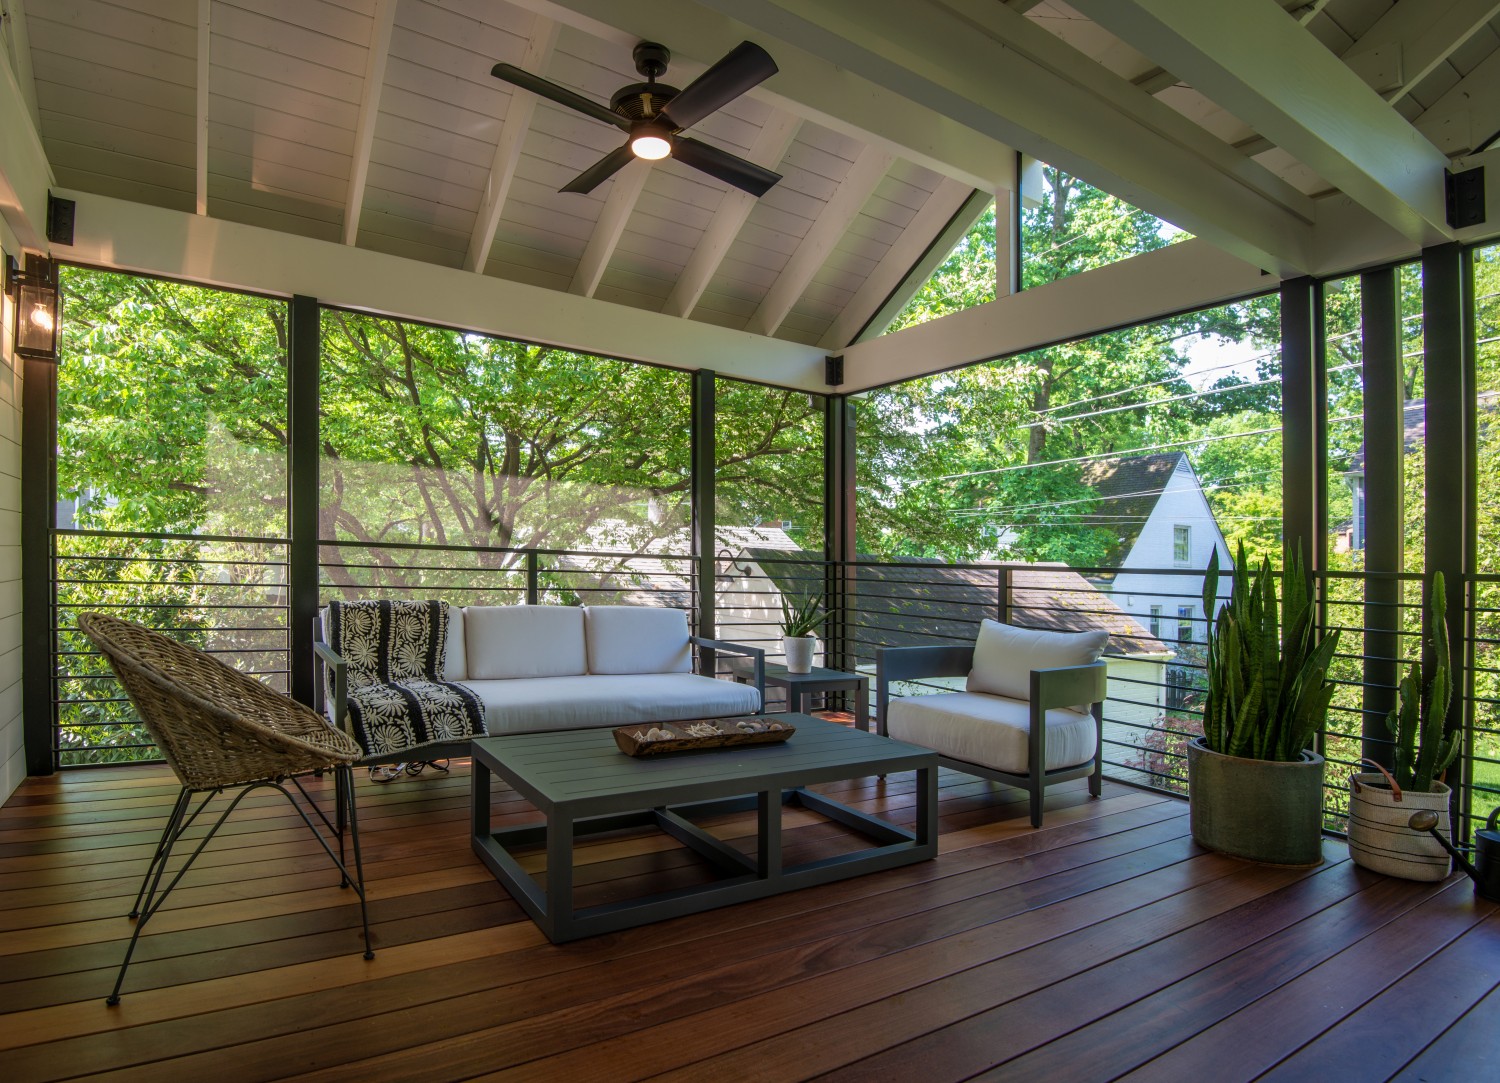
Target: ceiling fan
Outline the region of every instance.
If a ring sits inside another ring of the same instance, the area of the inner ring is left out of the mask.
[[[630,138],[559,190],[587,194],[636,157],[652,160],[671,157],[759,198],[782,178],[779,174],[723,150],[685,136],[680,133],[764,81],[779,70],[770,56],[758,45],[744,41],[682,90],[656,82],[669,65],[670,51],[660,44],[642,41],[632,51],[636,69],[648,81],[621,87],[606,107],[564,87],[506,63],[495,64],[492,75],[545,98],[621,128]]]

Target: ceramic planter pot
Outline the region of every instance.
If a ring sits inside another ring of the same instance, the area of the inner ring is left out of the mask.
[[[783,636],[782,641],[788,673],[810,673],[817,642],[817,637],[809,635],[800,637]]]
[[[1383,774],[1373,772],[1350,775],[1351,798],[1348,828],[1348,842],[1351,859],[1360,866],[1384,874],[1419,881],[1439,881],[1451,873],[1451,857],[1428,832],[1417,832],[1407,825],[1412,812],[1428,810],[1437,814],[1439,831],[1445,836],[1450,835],[1449,787],[1435,782],[1433,792],[1402,791],[1399,802]]]
[[[1268,864],[1310,867],[1321,863],[1324,757],[1305,750],[1301,761],[1279,762],[1230,756],[1210,751],[1200,736],[1188,744],[1188,764],[1191,831],[1195,842],[1215,851]]]

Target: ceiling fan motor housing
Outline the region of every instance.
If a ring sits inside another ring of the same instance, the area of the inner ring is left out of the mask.
[[[631,121],[655,120],[663,108],[679,94],[678,88],[652,82],[632,84],[622,88],[613,95],[610,102],[611,110]]]

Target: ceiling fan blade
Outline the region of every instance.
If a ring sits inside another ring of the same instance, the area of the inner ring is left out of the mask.
[[[497,63],[492,69],[492,75],[547,99],[628,131],[631,124],[626,118],[615,113],[603,105],[547,80],[506,63]]]
[[[683,163],[739,188],[758,198],[782,179],[779,174],[715,147],[680,135],[676,138],[672,157]]]
[[[559,191],[586,194],[633,160],[635,157],[628,143],[611,152],[576,177]]]
[[[685,88],[662,111],[677,128],[686,129],[759,84],[779,70],[766,50],[746,40],[732,50]]]

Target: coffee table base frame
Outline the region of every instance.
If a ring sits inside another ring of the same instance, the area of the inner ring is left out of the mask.
[[[933,858],[937,855],[937,767],[916,769],[918,804],[916,830],[911,831],[805,789],[767,790],[743,797],[575,819],[564,810],[554,810],[546,823],[493,830],[489,819],[491,771],[476,758],[473,764],[473,850],[554,944],[756,899]],[[677,839],[711,864],[723,877],[714,882],[620,902],[577,909],[573,907],[573,842],[580,836],[638,826],[653,826]],[[783,865],[781,806],[801,806],[864,835],[876,844],[868,849],[790,866]],[[757,844],[754,858],[741,852],[689,821],[682,812],[709,815],[754,808],[757,814]],[[544,889],[526,872],[511,853],[512,848],[546,844],[547,864]]]

